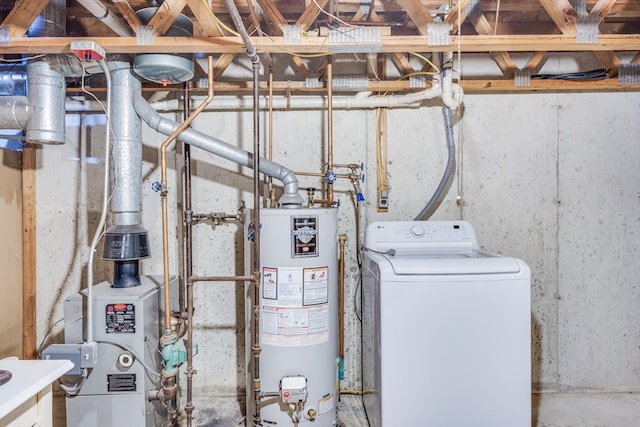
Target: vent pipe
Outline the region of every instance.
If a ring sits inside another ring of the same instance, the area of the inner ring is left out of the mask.
[[[124,62],[110,62],[109,67],[111,75],[111,115],[110,120],[113,137],[112,155],[114,167],[112,184],[113,194],[111,201],[112,225],[105,233],[103,259],[115,261],[113,288],[140,286],[139,273],[139,260],[149,257],[148,232],[141,226],[142,194],[142,125],[133,108],[132,100],[135,95],[141,92],[141,82],[132,75],[129,64]]]
[[[253,168],[253,154],[204,133],[188,128],[178,135],[177,140],[181,141],[249,168]],[[298,192],[298,179],[292,171],[281,165],[266,159],[260,159],[260,172],[279,180],[284,184],[284,193],[279,200],[281,207],[286,208],[298,208],[305,202]],[[171,135],[180,125],[174,121],[164,118],[152,108],[149,104],[139,93],[134,96],[133,102],[136,112],[149,127],[164,135]]]

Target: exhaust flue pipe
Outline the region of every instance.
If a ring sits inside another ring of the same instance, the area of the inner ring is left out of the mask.
[[[177,140],[181,141],[249,168],[253,168],[253,154],[204,133],[188,128],[178,135]],[[284,184],[284,193],[278,201],[283,208],[299,208],[304,202],[298,191],[298,179],[292,171],[281,165],[266,159],[260,159],[260,172],[279,180]],[[133,99],[133,103],[135,110],[140,117],[151,128],[164,135],[170,135],[179,127],[179,123],[162,117],[151,106],[138,92]]]

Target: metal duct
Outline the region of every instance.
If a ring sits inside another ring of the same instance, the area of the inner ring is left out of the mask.
[[[65,80],[63,74],[51,68],[45,61],[29,62],[27,69],[28,92],[27,97],[30,107],[30,113],[26,125],[26,138],[28,142],[46,144],[62,144],[66,142],[65,127]]]
[[[246,167],[253,168],[253,154],[213,137],[192,129],[186,129],[178,135],[177,139]],[[304,201],[298,191],[298,180],[292,171],[281,165],[266,159],[260,159],[260,172],[279,180],[284,184],[284,193],[279,200],[280,205],[285,208],[289,207],[293,208],[300,207]],[[153,129],[164,135],[171,135],[178,128],[179,124],[171,120],[161,117],[139,93],[133,97],[133,103],[135,110],[142,119]]]
[[[151,54],[136,54],[134,60],[134,72],[141,77],[153,82],[165,85],[185,82],[191,80],[194,76],[194,67],[193,54],[157,53]],[[193,24],[189,18],[183,14],[179,14],[164,35],[166,36],[189,37],[193,36]],[[135,12],[142,23],[146,24],[152,19],[158,8],[144,8]]]
[[[136,225],[141,223],[142,197],[142,128],[141,123],[132,105],[132,100],[136,94],[141,93],[141,82],[132,75],[129,64],[124,62],[109,62],[112,77],[111,120],[111,127],[113,134],[113,141],[112,156],[115,167],[113,178],[114,192],[111,201],[112,220],[114,225]]]
[[[107,138],[107,142],[114,141],[111,150],[114,166],[112,185],[113,193],[111,201],[111,208],[113,225],[105,232],[103,258],[115,261],[113,287],[120,288],[131,287],[140,285],[138,260],[149,257],[148,232],[141,226],[142,194],[142,137],[141,122],[133,109],[132,100],[133,96],[141,91],[141,82],[131,74],[129,63],[111,61],[109,65],[110,82],[109,117],[113,138]]]
[[[0,129],[24,129],[26,126],[29,114],[29,104],[25,96],[4,96],[0,98]]]
[[[47,5],[29,28],[26,34],[30,37],[65,37],[66,33],[66,0],[49,0]]]

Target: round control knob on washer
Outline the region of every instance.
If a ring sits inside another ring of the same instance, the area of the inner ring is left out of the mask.
[[[426,232],[424,228],[420,226],[412,226],[410,230],[411,235],[419,238],[424,236]]]

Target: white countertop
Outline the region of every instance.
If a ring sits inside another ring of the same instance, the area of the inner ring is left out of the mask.
[[[72,362],[68,360],[28,360],[4,359],[0,361],[0,369],[10,371],[13,377],[6,383],[0,386],[0,420],[16,408],[62,376],[74,366]]]

